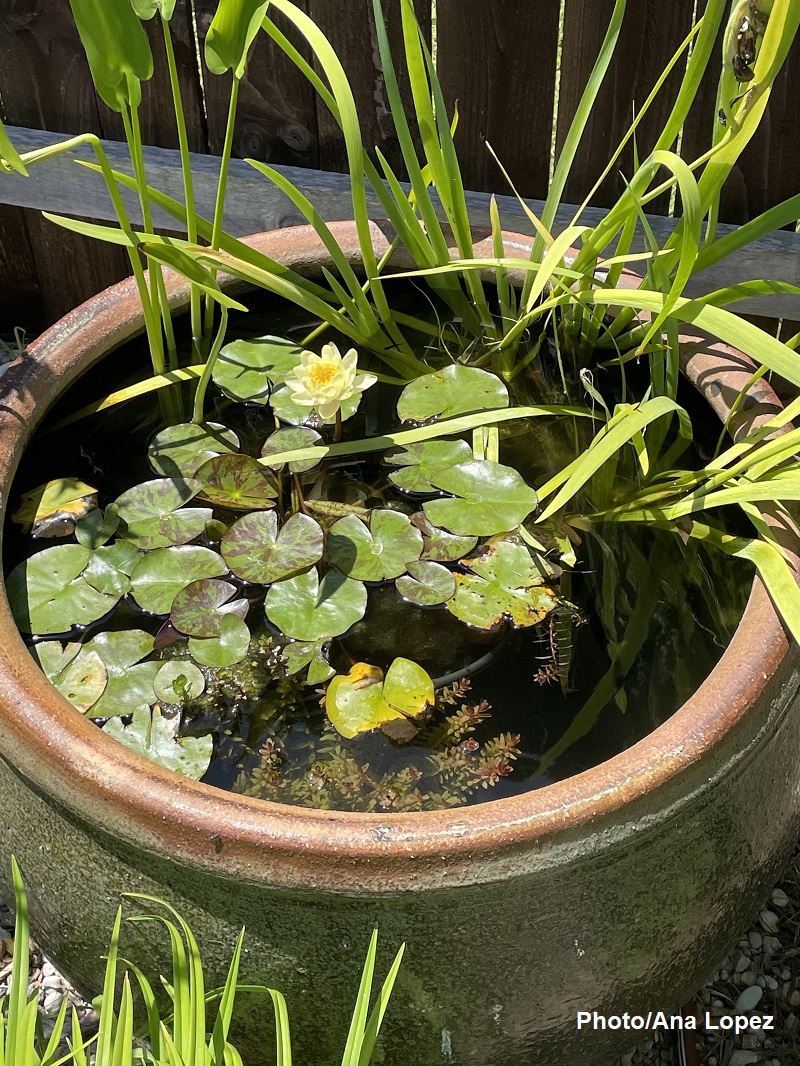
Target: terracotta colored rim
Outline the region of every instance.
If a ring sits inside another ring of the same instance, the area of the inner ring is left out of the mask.
[[[27,651],[12,621],[5,596],[0,597],[0,750],[17,771],[65,807],[122,840],[156,854],[224,875],[291,888],[310,888],[339,893],[391,893],[489,881],[523,871],[538,845],[578,839],[599,821],[617,823],[616,840],[635,829],[624,809],[646,794],[674,784],[689,768],[708,757],[726,734],[747,716],[766,681],[779,667],[789,647],[783,628],[761,584],[755,581],[741,624],[718,666],[691,699],[672,718],[636,745],[593,769],[524,795],[448,811],[397,815],[316,811],[246,798],[185,779],[129,752],[77,713],[44,678]],[[28,439],[57,394],[108,352],[142,330],[135,286],[128,280],[98,295],[56,324],[33,345],[27,358],[2,381],[8,394],[0,405],[0,473],[8,486]],[[721,415],[753,369],[741,354],[698,335],[685,338],[684,369]],[[249,243],[281,262],[314,275],[329,260],[310,227],[299,227],[252,237]],[[779,403],[769,388],[759,382],[745,413],[750,425],[774,412]],[[350,222],[332,227],[352,262],[360,261],[354,226]],[[170,299],[176,309],[187,303],[186,288],[179,279],[170,279]],[[379,227],[374,227],[376,250],[381,255],[389,243]],[[509,235],[508,243],[516,252],[525,251],[527,238]]]

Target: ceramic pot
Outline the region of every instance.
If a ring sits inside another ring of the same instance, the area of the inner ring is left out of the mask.
[[[248,926],[242,978],[282,989],[288,997],[297,1061],[324,1066],[339,1060],[369,933],[377,925],[384,964],[403,940],[409,945],[384,1026],[384,1066],[511,1066],[600,1066],[638,1038],[634,1031],[577,1031],[578,1010],[614,1015],[676,1010],[696,990],[752,916],[792,846],[800,824],[800,724],[798,658],[761,584],[755,581],[741,624],[717,667],[689,701],[644,740],[592,770],[526,794],[457,810],[400,815],[321,812],[252,800],[184,779],[134,755],[77,713],[35,667],[0,596],[0,888],[9,899],[9,854],[15,853],[26,877],[34,934],[43,948],[86,995],[98,992],[107,938],[122,891],[138,891],[163,897],[179,908],[199,937],[213,984],[220,983],[239,928]],[[134,284],[125,281],[90,300],[51,328],[3,380],[6,394],[0,406],[0,485],[3,507],[24,446],[57,396],[106,355],[143,330]],[[752,371],[743,356],[696,335],[683,341],[684,371],[722,416]],[[260,235],[252,242],[276,260],[312,276],[330,262],[312,231],[305,227]],[[271,1008],[263,997],[243,996],[242,1046],[248,1066],[271,1062]],[[167,945],[156,923],[138,923],[123,929],[123,954],[166,973]],[[775,395],[759,382],[741,415],[740,429],[776,411]],[[359,259],[355,229],[347,222],[333,227],[352,261]],[[169,287],[175,310],[187,304],[186,286],[174,278]],[[388,245],[383,232],[373,228],[378,256]],[[526,238],[508,238],[515,252],[524,252]]]

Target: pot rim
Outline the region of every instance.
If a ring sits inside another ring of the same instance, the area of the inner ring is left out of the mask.
[[[623,833],[637,828],[624,810],[645,794],[669,785],[710,753],[732,729],[751,713],[757,696],[782,663],[789,648],[786,633],[761,582],[756,578],[740,625],[716,667],[692,697],[657,729],[628,749],[587,771],[521,795],[443,811],[402,814],[367,814],[316,810],[252,799],[189,780],[136,755],[78,714],[46,679],[26,649],[12,619],[5,594],[0,595],[0,753],[23,776],[73,814],[99,824],[112,837],[166,858],[228,876],[294,889],[315,888],[337,893],[393,893],[454,884],[477,884],[504,876],[508,854],[539,843],[557,845],[560,833],[573,839],[600,818],[617,821]],[[2,382],[9,394],[0,406],[0,478],[4,488],[2,506],[24,447],[52,401],[91,365],[142,330],[142,321],[134,279],[127,279],[92,298],[45,332]],[[731,411],[725,395],[748,381],[753,365],[740,353],[693,330],[681,338],[683,369],[720,415]],[[303,226],[257,235],[247,241],[264,253],[310,275],[331,262],[312,227]],[[773,415],[781,404],[762,380],[752,387],[746,428]],[[359,262],[358,241],[353,222],[330,226],[351,262]],[[169,302],[176,311],[188,302],[188,289],[181,279],[168,275]],[[508,234],[507,246],[518,254],[531,246],[529,238]],[[382,228],[372,225],[377,256],[389,247]],[[493,255],[491,243],[476,244],[477,254]]]

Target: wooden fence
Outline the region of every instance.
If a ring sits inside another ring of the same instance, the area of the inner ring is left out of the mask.
[[[614,6],[610,0],[415,0],[420,22],[430,36],[435,21],[437,64],[448,103],[459,101],[460,121],[457,138],[467,187],[478,192],[509,192],[484,143],[489,141],[524,196],[540,200],[547,191],[552,130],[560,144],[575,109]],[[123,252],[67,233],[42,219],[35,208],[64,209],[85,217],[108,217],[99,207],[103,193],[80,191],[75,164],[63,163],[57,179],[38,177],[50,164],[37,168],[38,185],[0,175],[0,334],[19,324],[34,332],[97,290],[129,273]],[[113,142],[122,140],[121,122],[96,96],[66,0],[2,0],[0,7],[0,107],[18,142],[43,143],[41,130],[70,134],[91,131]],[[291,63],[261,35],[243,88],[234,153],[305,170],[311,186],[327,183],[319,173],[345,170],[344,147],[332,118]],[[695,5],[702,14],[705,0],[630,0],[617,53],[601,90],[564,199],[577,204],[588,192],[658,76],[691,27]],[[800,190],[797,162],[800,139],[800,47],[795,47],[773,91],[767,118],[727,184],[721,218],[736,225]],[[390,129],[371,16],[371,0],[296,0],[331,38],[350,76],[368,143],[378,144],[394,164],[399,154]],[[215,0],[178,0],[173,26],[192,151],[215,156],[221,149],[229,83],[202,70],[198,61]],[[163,61],[163,43],[149,24],[158,73],[145,90],[142,118],[145,143],[167,149],[178,145]],[[698,97],[683,135],[684,155],[694,157],[707,145],[714,118],[717,67]],[[643,157],[670,111],[681,73],[678,67],[640,127],[637,144]],[[797,281],[800,245],[792,234],[777,234],[770,247],[781,251],[780,276]],[[591,200],[599,209],[612,202],[633,166],[630,151]],[[383,0],[392,37],[399,41],[398,0]],[[297,220],[286,204],[263,215],[275,225]],[[327,214],[341,217],[341,194]],[[667,200],[652,206],[654,213],[667,213]],[[175,157],[157,156],[168,170]]]

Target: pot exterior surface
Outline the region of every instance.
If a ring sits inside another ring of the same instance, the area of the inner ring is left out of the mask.
[[[240,979],[281,989],[288,1000],[297,1060],[327,1066],[340,1060],[369,934],[378,926],[383,972],[402,941],[408,946],[382,1032],[383,1063],[395,1066],[602,1066],[639,1039],[636,1030],[577,1030],[578,1011],[612,1016],[675,1012],[705,979],[763,899],[800,828],[800,656],[787,643],[764,592],[756,585],[743,623],[721,662],[698,694],[650,737],[596,769],[522,797],[432,815],[388,816],[308,812],[243,799],[177,778],[126,752],[75,713],[34,669],[0,598],[0,889],[10,898],[8,855],[17,855],[27,884],[34,936],[85,995],[100,991],[105,948],[122,892],[141,892],[163,898],[178,908],[198,935],[212,988],[222,983],[238,930],[248,928]],[[42,341],[0,418],[0,471],[3,507],[22,447],[42,411],[66,382],[141,329],[129,286],[122,285],[77,310]],[[272,1062],[272,1011],[267,996],[243,993],[237,1039],[248,1066]],[[159,922],[126,925],[121,950],[154,977],[169,970],[169,947]],[[306,230],[260,238],[267,253],[296,268],[317,269],[324,258]],[[176,282],[170,290],[176,307],[186,302],[186,291]],[[127,901],[126,914],[142,910],[139,902]]]

